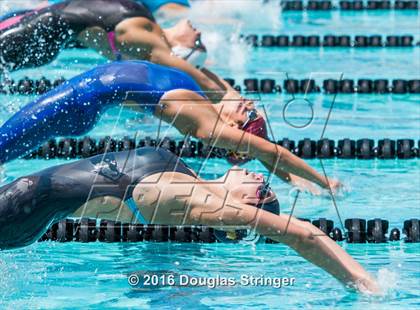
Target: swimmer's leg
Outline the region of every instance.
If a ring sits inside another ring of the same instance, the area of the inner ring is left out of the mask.
[[[0,164],[7,162],[25,154],[37,147],[44,142],[51,138],[70,135],[75,136],[81,135],[86,133],[93,128],[99,117],[103,107],[99,102],[95,102],[95,94],[89,93],[84,96],[80,96],[69,84],[64,84],[25,106],[8,120],[0,127]]]
[[[17,24],[0,32],[0,61],[11,70],[15,70],[23,68],[37,67],[49,63],[54,60],[60,51],[71,38],[68,25],[58,16],[50,11],[29,16],[24,18]]]

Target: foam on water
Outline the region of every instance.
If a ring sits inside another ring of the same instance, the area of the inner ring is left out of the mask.
[[[378,270],[377,276],[377,280],[379,284],[381,289],[384,293],[385,295],[389,295],[394,293],[398,286],[400,280],[397,273],[390,270],[386,268],[382,268]]]

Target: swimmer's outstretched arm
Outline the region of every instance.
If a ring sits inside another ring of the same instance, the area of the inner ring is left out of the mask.
[[[259,233],[276,241],[286,244],[292,248],[303,257],[312,263],[320,267],[343,283],[351,285],[362,291],[368,290],[374,292],[378,291],[377,285],[369,273],[333,240],[317,228],[310,223],[298,220],[288,215],[280,215],[278,216],[266,211],[246,206],[242,208],[243,215],[239,215],[236,219],[227,217],[226,221],[233,226],[238,217],[249,221],[249,226],[253,228]]]
[[[259,137],[247,133],[242,130],[232,127],[220,120],[219,115],[212,109],[208,103],[203,102],[203,98],[196,94],[190,91],[180,90],[177,90],[166,93],[161,100],[165,108],[156,110],[155,115],[167,122],[173,124],[182,134],[190,134],[206,143],[214,146],[246,153],[250,156],[258,159],[273,173],[282,178],[288,173],[292,174],[314,183],[326,189],[336,190],[342,185],[337,181],[328,179],[321,175],[304,161],[286,149],[278,145]],[[180,102],[179,98],[188,98],[192,102],[184,101]]]
[[[247,133],[236,128],[220,124],[214,130],[214,134],[217,138],[215,146],[223,148],[230,148],[234,145],[239,152],[248,152],[249,156],[259,159],[269,170],[277,175],[281,175],[285,172],[292,174],[312,182],[326,189],[330,188],[334,190],[338,189],[341,185],[338,181],[328,179],[320,174],[303,160],[284,148],[278,145],[259,137]],[[208,138],[202,140],[211,142]]]
[[[374,292],[378,291],[377,285],[368,272],[335,242],[310,223],[298,220],[288,215],[278,215],[235,201],[223,187],[221,183],[207,182],[188,176],[174,173],[175,177],[170,179],[164,177],[158,182],[146,184],[140,184],[133,192],[134,199],[141,197],[141,201],[137,200],[141,212],[150,223],[177,225],[204,225],[216,228],[231,228],[250,227],[262,235],[289,246],[310,262],[320,267],[343,283],[351,285],[362,291],[368,290]]]

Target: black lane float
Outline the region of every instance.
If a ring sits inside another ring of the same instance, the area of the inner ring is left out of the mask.
[[[69,242],[73,241],[80,242],[141,242],[145,241],[158,242],[183,242],[212,243],[217,242],[214,229],[209,227],[201,226],[179,226],[157,225],[148,225],[128,223],[123,223],[116,221],[103,220],[88,218],[81,218],[79,219],[66,219],[52,225],[39,241],[48,241]],[[344,223],[345,231],[335,226],[333,221],[325,218],[320,218],[312,220],[300,218],[302,220],[310,222],[324,232],[327,236],[336,241],[345,241],[349,243],[385,243],[389,241],[399,241],[401,238],[401,232],[405,234],[404,241],[408,243],[415,243],[420,242],[420,232],[419,219],[414,219],[405,220],[401,229],[393,227],[388,234],[389,221],[378,218],[368,220],[357,218],[346,219]],[[269,238],[265,238],[265,243],[277,243]]]
[[[130,137],[125,137],[121,139],[114,139],[108,136],[99,139],[95,139],[87,136],[79,139],[71,138],[52,139],[42,145],[24,157],[26,159],[52,159],[56,158],[63,159],[85,158],[107,152],[116,152],[129,150],[138,147],[153,146],[151,147],[159,146],[169,150],[178,156],[186,158],[225,158],[224,149],[206,147],[202,142],[194,140],[176,140],[167,138],[159,139],[155,139],[148,137],[136,140]],[[355,140],[345,138],[337,141],[326,138],[319,140],[314,140],[307,138],[297,141],[286,138],[274,142],[289,150],[294,154],[302,158],[309,159],[319,158],[324,159],[330,159],[334,158],[343,159],[409,159],[418,158],[420,154],[420,140],[408,139],[400,139],[394,140],[385,138],[377,141],[368,138]]]

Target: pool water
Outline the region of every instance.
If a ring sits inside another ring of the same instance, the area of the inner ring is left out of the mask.
[[[308,263],[287,246],[264,244],[257,245],[141,243],[137,244],[71,243],[37,243],[23,249],[0,253],[0,308],[24,309],[29,308],[55,309],[60,308],[165,308],[220,309],[224,308],[257,309],[279,308],[398,309],[419,308],[420,245],[401,242],[382,244],[341,244],[352,256],[377,277],[387,293],[381,297],[364,296],[347,289],[320,269]],[[300,79],[312,77],[319,81],[329,78],[359,78],[418,79],[420,70],[419,48],[351,49],[288,48],[284,49],[250,48],[230,34],[350,34],[413,34],[418,41],[420,20],[417,12],[391,11],[365,12],[280,12],[274,1],[262,7],[258,1],[237,1],[233,2],[217,1],[210,11],[208,2],[195,4],[192,11],[192,20],[200,20],[204,41],[209,42],[210,68],[223,77],[234,77],[239,85],[245,77],[272,78],[282,83],[286,76]],[[288,94],[256,95],[258,105],[266,111],[272,130],[272,139],[320,139],[331,107],[332,113],[325,130],[325,137],[336,140],[347,137],[353,139],[409,138],[418,140],[420,136],[420,95],[324,95],[320,94],[295,96],[310,101],[310,107],[299,100],[289,107],[285,121],[282,110],[292,97]],[[382,218],[390,221],[390,228],[401,228],[404,220],[419,217],[420,180],[418,159],[406,160],[323,160],[327,175],[341,179],[347,190],[337,198],[337,211],[328,195],[317,197],[301,193],[293,212],[294,216],[312,218],[324,217],[334,220],[335,226],[342,228],[340,218]],[[296,278],[294,286],[275,288],[269,286],[200,287],[164,287],[147,290],[133,290],[126,281],[128,273],[150,271],[159,274],[169,272],[178,275],[239,278],[243,274],[256,276],[291,277]],[[134,135],[155,137],[159,122],[149,116],[125,110],[121,119],[116,118],[120,109],[114,108],[107,111],[89,135],[93,137]],[[11,74],[15,81],[24,76],[54,79],[60,76],[69,78],[107,60],[89,50],[66,50],[52,64],[36,69],[24,70]],[[6,165],[2,185],[26,174],[64,162],[60,160],[16,160]],[[22,106],[35,97],[12,95],[0,95],[0,124],[5,121]],[[280,199],[282,212],[291,213],[295,192],[274,177],[270,183]],[[211,159],[200,174],[206,178],[220,177],[230,166],[222,159]],[[172,138],[183,138],[176,130],[164,124],[163,133]],[[267,174],[262,165],[254,161],[245,165],[250,170]],[[198,170],[201,161],[187,158],[186,163]],[[303,130],[291,127],[289,122],[298,124],[309,122]],[[321,169],[320,160],[307,161],[317,169]],[[259,9],[265,18],[254,18]],[[214,19],[220,15],[217,26]]]
[[[3,276],[0,285],[0,299],[11,308],[28,308],[57,309],[66,305],[68,309],[83,308],[94,309],[98,308],[169,309],[224,309],[228,308],[253,309],[283,308],[288,309],[304,308],[375,309],[418,308],[418,247],[402,243],[387,245],[344,245],[347,251],[369,270],[379,275],[383,285],[390,287],[390,292],[384,297],[378,299],[346,291],[338,282],[319,269],[309,264],[285,246],[275,245],[259,245],[255,247],[223,244],[206,245],[192,244],[156,244],[152,243],[132,244],[77,244],[41,243],[24,249],[2,254],[0,269]],[[162,274],[168,271],[180,275],[215,277],[219,276],[239,278],[243,274],[258,276],[295,277],[295,286],[275,288],[269,286],[255,287],[238,286],[209,289],[205,287],[174,287],[140,291],[131,289],[128,284],[126,275],[134,271],[147,271]]]

